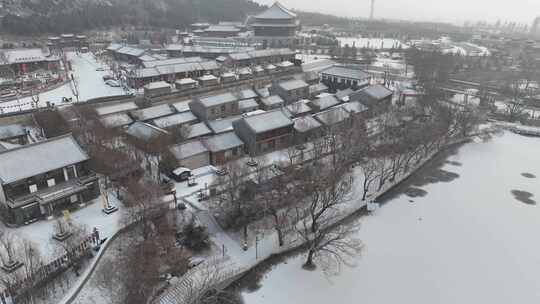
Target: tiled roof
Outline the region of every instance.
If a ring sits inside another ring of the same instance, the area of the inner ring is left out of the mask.
[[[275,2],[272,6],[265,11],[255,16],[256,19],[293,19],[297,17],[297,15],[283,6],[278,2]]]
[[[293,125],[293,121],[288,117],[280,110],[276,110],[267,112],[257,115],[247,117],[243,119],[248,127],[256,133],[261,133]]]
[[[71,135],[67,135],[58,137],[13,149],[4,151],[0,153],[0,183],[7,184],[28,178],[54,170],[82,162],[89,159],[88,155],[86,154]]]
[[[229,132],[216,135],[203,140],[204,145],[208,148],[209,151],[213,152],[217,152],[232,149],[238,147],[240,147],[244,145],[243,141],[233,132]]]
[[[324,70],[320,73],[325,74],[332,76],[338,77],[347,78],[358,80],[362,80],[370,77],[371,76],[367,73],[359,69],[355,68],[339,66],[334,66]]]

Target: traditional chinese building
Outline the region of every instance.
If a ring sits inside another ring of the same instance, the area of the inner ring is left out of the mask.
[[[254,38],[255,42],[261,43],[264,48],[270,47],[271,48],[280,48],[292,46],[294,43],[296,32],[299,28],[300,24],[296,14],[284,7],[279,3],[277,2],[269,8],[260,14],[253,17],[251,22],[251,27],[254,32]]]

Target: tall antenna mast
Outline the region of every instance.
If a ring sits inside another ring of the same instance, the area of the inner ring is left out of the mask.
[[[375,1],[376,0],[371,0],[370,18],[370,20],[373,20],[374,18]]]

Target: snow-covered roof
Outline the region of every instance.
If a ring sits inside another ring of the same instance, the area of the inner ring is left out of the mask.
[[[359,113],[367,111],[368,109],[367,107],[358,101],[354,101],[356,102],[348,102],[341,105],[339,106],[341,107],[347,111],[347,112],[355,114],[355,113]]]
[[[304,88],[309,86],[307,83],[302,80],[299,80],[295,79],[293,80],[292,80],[281,82],[278,84],[283,90],[288,91]]]
[[[191,78],[182,78],[184,79],[177,80],[176,83],[182,85],[186,85],[193,84],[197,83],[197,81]]]
[[[253,51],[255,47],[241,46],[243,47],[237,46],[230,46],[226,47],[222,46],[217,47],[198,45],[184,45],[177,44],[173,45],[169,45],[165,50],[170,51],[182,52],[185,54],[191,53],[196,54],[228,54],[242,52]]]
[[[239,99],[232,93],[229,92],[221,94],[204,97],[199,98],[199,102],[205,107],[211,107],[229,103],[237,101]]]
[[[123,45],[116,43],[112,43],[105,49],[108,51],[115,51],[123,47]]]
[[[231,149],[243,146],[244,144],[242,140],[233,132],[227,132],[204,139],[203,142],[210,152],[217,152]]]
[[[44,53],[42,49],[38,49],[14,49],[4,50],[0,51],[1,56],[7,65],[8,64],[26,63],[47,61],[56,60],[60,59],[56,56],[52,56],[48,54]]]
[[[131,136],[140,140],[147,141],[157,138],[164,135],[169,133],[157,127],[140,121],[136,121],[136,122],[130,125],[126,131],[126,135],[127,134]]]
[[[382,85],[372,85],[362,90],[362,92],[375,99],[380,100],[388,97],[392,95],[393,91],[389,89]]]
[[[82,149],[71,135],[62,136],[39,142],[0,152],[0,183],[7,184],[28,178],[54,170],[85,161],[89,159],[88,155]]]
[[[263,12],[255,16],[256,19],[293,19],[297,17],[297,15],[288,9],[283,6],[278,2],[275,2],[273,5]]]
[[[254,132],[258,134],[285,127],[293,125],[293,121],[288,117],[280,110],[275,110],[256,115],[243,118],[246,125]]]
[[[357,80],[363,80],[370,77],[371,76],[367,73],[359,69],[350,67],[338,66],[333,66],[322,71],[320,72],[324,75],[334,76],[336,77],[347,78]]]
[[[229,55],[231,59],[238,61],[243,60],[250,60],[251,58],[251,56],[246,52],[242,52],[244,53],[233,53]]]
[[[240,69],[238,73],[241,75],[251,75],[252,73],[251,69],[249,68],[244,68]]]
[[[189,139],[192,139],[198,137],[205,136],[213,133],[211,129],[203,122],[199,122],[201,123],[194,124],[189,127],[189,133],[185,136]]]
[[[214,32],[225,32],[236,33],[240,32],[240,29],[238,27],[230,25],[212,25],[205,29],[204,30],[204,31],[209,33]]]
[[[284,61],[280,63],[279,62],[278,66],[284,68],[290,67],[294,65],[292,62],[288,61]]]
[[[294,116],[306,113],[308,113],[313,110],[311,108],[304,100],[302,100],[297,102],[296,102],[287,106],[286,109],[291,114]]]
[[[173,114],[174,112],[168,104],[162,104],[164,105],[160,105],[142,109],[130,112],[131,116],[135,118],[136,120],[145,121],[150,120],[169,115]]]
[[[302,64],[302,70],[305,72],[313,72],[311,71],[317,72],[322,71],[331,67],[337,64],[337,62],[329,59],[322,59],[318,60],[305,63]]]
[[[305,116],[299,118],[293,119],[294,124],[294,128],[296,131],[301,133],[309,131],[318,128],[322,126],[323,125],[311,116]]]
[[[197,117],[195,117],[191,111],[188,111],[159,118],[152,121],[153,124],[160,128],[166,128],[185,124],[190,123],[197,121]]]
[[[120,54],[137,57],[142,56],[145,52],[145,50],[140,49],[127,46],[124,46],[119,49],[115,50],[115,52]]]
[[[261,99],[261,102],[266,106],[270,106],[270,107],[283,105],[284,104],[284,100],[278,95],[271,95],[271,96],[264,98]]]
[[[333,95],[328,95],[321,98],[316,99],[312,101],[311,100],[311,104],[318,108],[319,110],[323,110],[334,106],[339,104],[341,102]]]
[[[139,58],[142,62],[143,60],[143,66],[144,64],[144,63],[153,62],[155,62],[157,59],[154,57],[148,54],[145,54],[139,57]]]
[[[148,84],[144,86],[145,89],[150,90],[167,88],[171,88],[170,84],[164,81],[159,81],[157,82],[153,82]]]
[[[100,121],[103,125],[104,126],[108,128],[115,128],[131,124],[133,121],[130,116],[126,113],[115,113],[100,117]]]
[[[336,107],[329,110],[315,114],[314,117],[315,118],[322,123],[329,126],[343,121],[349,118],[351,114],[341,107]]]
[[[190,111],[189,102],[190,104],[191,100],[185,100],[187,101],[182,101],[172,104],[173,105],[171,106],[175,108],[177,112],[183,112]]]
[[[134,77],[142,78],[173,74],[200,71],[210,71],[219,69],[219,65],[214,61],[203,61],[199,62],[188,62],[172,64],[160,65],[133,70],[130,74]]]
[[[344,90],[340,90],[335,93],[335,95],[339,100],[347,102],[349,98],[350,95],[355,91],[350,88],[348,88]]]
[[[173,58],[162,60],[158,60],[146,62],[143,62],[143,66],[147,68],[150,67],[162,66],[167,65],[181,64],[188,63],[199,62],[206,61],[200,57],[182,57],[180,58]]]
[[[10,125],[6,125],[0,126],[0,140],[8,139],[16,137],[18,137],[26,135],[26,130],[23,125],[17,124],[12,124]]]
[[[139,69],[132,71],[132,74],[139,78],[154,77],[160,76],[160,72],[155,68],[141,68],[143,69]]]
[[[116,104],[112,105],[109,105],[103,106],[96,108],[96,113],[100,116],[102,116],[114,113],[131,111],[134,110],[138,109],[138,106],[134,103],[136,102],[125,102]]]
[[[311,94],[323,92],[328,90],[328,87],[322,83],[317,83],[319,84],[316,84],[309,86],[309,93]]]
[[[192,141],[172,146],[169,148],[170,152],[174,155],[177,160],[181,160],[186,158],[204,153],[208,153],[208,150],[199,139]]]
[[[232,116],[234,117],[230,117],[216,120],[208,121],[207,123],[209,127],[213,132],[213,133],[217,134],[233,130],[233,122],[240,120],[243,117],[239,116]]]
[[[205,75],[201,77],[197,78],[201,81],[210,81],[219,79],[215,76],[210,74],[209,75]]]
[[[281,49],[271,49],[259,50],[255,50],[244,52],[237,52],[229,54],[230,58],[237,61],[242,60],[256,59],[275,56],[286,56],[295,54],[295,52],[290,49],[285,48]]]
[[[236,74],[233,72],[228,72],[224,73],[220,76],[223,78],[229,78],[236,77]]]
[[[244,110],[249,109],[258,108],[259,105],[258,104],[254,99],[246,99],[239,101],[239,109],[243,111]]]
[[[251,89],[249,89],[239,90],[238,95],[239,99],[251,99],[259,97],[258,96],[256,92]]]

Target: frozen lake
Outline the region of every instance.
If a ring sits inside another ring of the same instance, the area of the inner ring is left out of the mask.
[[[540,303],[540,246],[537,240],[540,229],[540,210],[533,200],[540,202],[540,163],[537,159],[540,148],[540,139],[520,136],[508,132],[487,142],[469,143],[436,160],[420,172],[392,198],[374,215],[360,219],[362,226],[358,236],[366,245],[354,268],[344,268],[339,276],[326,278],[320,270],[312,272],[300,270],[305,257],[294,258],[273,268],[260,282],[262,287],[255,292],[243,294],[246,304],[349,303],[505,303]],[[409,197],[405,192],[423,193],[425,196]],[[517,194],[522,201],[517,200],[512,191]],[[409,192],[412,186],[418,190]]]

